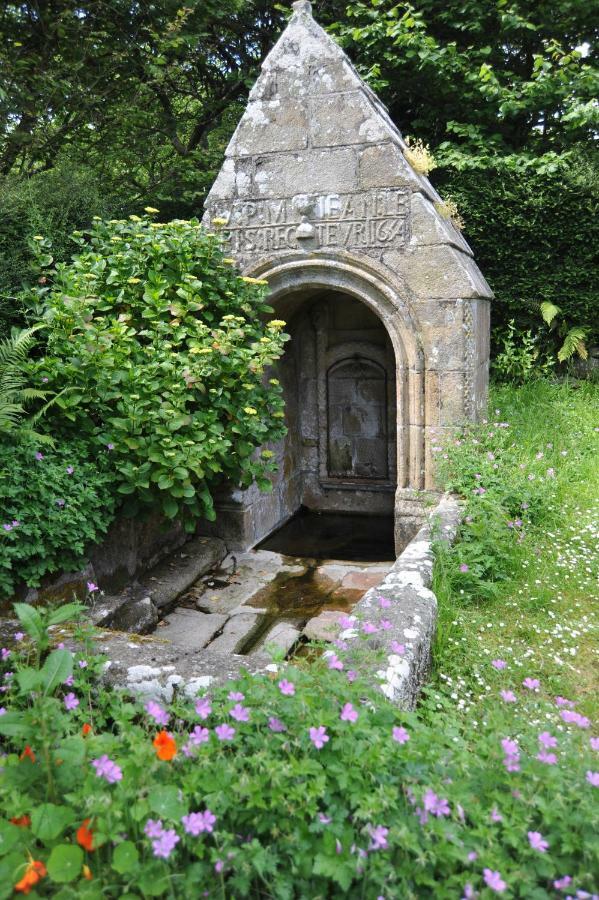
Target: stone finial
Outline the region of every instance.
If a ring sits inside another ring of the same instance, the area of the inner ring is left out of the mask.
[[[303,13],[307,13],[308,15],[312,15],[312,4],[307,0],[296,0],[292,5],[295,14]]]

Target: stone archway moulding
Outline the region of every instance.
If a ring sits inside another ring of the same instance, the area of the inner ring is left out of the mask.
[[[392,285],[382,267],[349,254],[329,256],[295,254],[290,256],[262,262],[248,270],[247,275],[267,280],[270,290],[269,301],[275,308],[286,295],[307,290],[334,290],[349,294],[362,302],[377,315],[387,330],[395,353],[397,388],[397,479],[398,499],[408,490],[422,490],[424,485],[424,361],[422,349],[408,304]]]

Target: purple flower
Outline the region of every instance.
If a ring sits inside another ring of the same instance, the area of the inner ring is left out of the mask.
[[[469,567],[467,564],[463,563],[462,563],[459,568],[461,573],[466,573],[469,571]]]
[[[551,765],[555,765],[557,762],[557,756],[553,753],[549,753],[543,749],[537,754],[536,759],[546,764]]]
[[[235,729],[227,724],[225,723],[220,725],[215,728],[215,733],[219,741],[227,741],[232,740],[235,734]]]
[[[519,748],[517,742],[507,738],[501,741],[502,746],[506,755],[503,761],[503,763],[508,772],[515,772],[520,770],[519,762],[520,756]]]
[[[353,670],[349,670],[347,673],[347,678],[348,682],[352,683],[356,680],[357,676],[357,672]]]
[[[295,687],[293,683],[283,678],[278,684],[279,689],[281,693],[285,696],[293,696],[295,693]]]
[[[105,754],[100,757],[99,759],[93,760],[91,764],[95,768],[97,777],[105,779],[110,784],[115,783],[122,780],[122,769]]]
[[[114,444],[110,442],[106,444],[108,450],[111,451],[114,449]]]
[[[556,737],[552,736],[549,732],[545,731],[538,735],[538,742],[545,748],[553,748],[557,747],[558,742]]]
[[[64,685],[69,687],[73,685],[74,681],[74,676],[71,674],[64,680],[63,685]]]
[[[87,582],[87,589],[90,594],[95,592],[99,590],[99,587],[93,582]]]
[[[40,461],[44,459],[44,455],[40,452],[39,451],[35,453],[35,459],[38,461]]]
[[[529,690],[537,692],[540,687],[540,680],[528,677],[522,681],[522,685]]]
[[[200,726],[195,726],[195,727],[188,737],[191,745],[198,746],[209,741],[209,737],[210,733],[208,729]]]
[[[204,721],[210,714],[212,710],[210,700],[204,697],[197,700],[195,706],[195,711],[198,716]]]
[[[371,826],[369,830],[371,839],[369,849],[374,851],[387,849],[388,845],[387,837],[389,832],[388,828],[379,825],[375,827]]]
[[[161,835],[152,841],[153,855],[158,858],[169,858],[176,845],[181,840],[173,828],[162,832]]]
[[[470,851],[467,855],[467,859],[469,862],[473,862],[477,860],[478,858],[478,853],[475,851]]]
[[[287,728],[281,720],[275,717],[271,717],[268,722],[268,726],[271,731],[277,733],[286,732]]]
[[[384,597],[380,596],[379,599],[379,604],[381,608],[388,608],[392,605],[390,600]]]
[[[548,842],[544,839],[541,833],[533,831],[528,831],[528,837],[529,843],[532,849],[536,850],[542,853],[546,852],[549,846]]]
[[[240,722],[248,722],[250,718],[250,712],[248,708],[244,707],[239,703],[238,703],[229,711],[229,715],[237,721]]]
[[[209,833],[213,833],[213,827],[216,822],[216,817],[208,808],[205,812],[190,813],[189,815],[183,816],[181,820],[185,831],[189,834],[196,837],[203,832]]]
[[[499,872],[490,870],[488,867],[483,870],[483,877],[486,885],[495,892],[502,893],[506,890],[507,884],[503,881]]]
[[[599,772],[594,772],[589,769],[586,773],[586,779],[592,786],[599,787]]]
[[[366,622],[362,624],[362,630],[364,634],[372,634],[377,632],[378,630],[377,626],[374,623]]]
[[[392,730],[392,736],[393,740],[402,745],[406,743],[410,738],[409,734],[405,728],[401,726],[394,726]]]
[[[387,619],[383,619],[379,622],[379,626],[381,630],[388,630],[392,629],[393,625],[391,621]]]
[[[16,632],[14,635],[14,640],[18,642],[21,642],[24,638],[24,633],[20,632]]]
[[[328,668],[332,670],[342,670],[344,666],[342,661],[338,657],[335,653],[331,653],[328,658]]]
[[[161,820],[156,820],[148,819],[144,828],[144,832],[146,836],[152,839],[157,838],[161,836],[163,832],[163,824]]]
[[[310,741],[311,740],[316,749],[321,749],[330,739],[326,732],[326,729],[323,725],[318,727],[311,727],[309,730]]]
[[[13,526],[11,524],[7,523],[6,523],[4,524],[3,525],[3,529],[7,532],[9,532],[13,530]]]
[[[400,643],[395,640],[393,640],[390,645],[390,648],[393,653],[400,656],[405,654],[406,649],[405,645]]]
[[[590,745],[591,749],[595,751],[599,751],[599,737],[591,737],[590,740]],[[15,637],[16,639],[16,634]]]
[[[76,709],[79,705],[79,701],[74,693],[70,692],[64,698],[64,704],[65,708],[69,711]]]
[[[566,707],[572,709],[574,708],[575,704],[574,702],[565,698],[559,696],[555,698],[556,707],[557,705],[559,708]]]
[[[67,502],[63,499],[58,499],[56,500],[56,504],[59,508],[63,508],[65,506],[65,502]]]
[[[166,726],[170,719],[169,715],[159,704],[151,700],[146,704],[145,709],[149,716],[153,718],[158,725]]]
[[[554,881],[552,886],[557,890],[563,890],[567,888],[571,884],[572,880],[571,876],[566,875],[561,878]]]
[[[87,668],[88,664],[86,660],[79,660],[78,663],[79,668],[82,669],[83,669]]]
[[[476,894],[471,884],[467,882],[464,887],[463,897],[462,900],[474,900]]]
[[[517,742],[508,738],[504,738],[501,742],[502,747],[506,755],[519,755],[519,748]]]
[[[340,720],[354,723],[358,720],[358,712],[356,711],[351,703],[346,703],[343,707],[340,714]]]
[[[2,661],[6,661],[10,656],[11,655],[11,651],[10,650],[6,648],[2,648],[0,651],[0,656],[2,660]]]
[[[230,692],[228,695],[228,699],[232,701],[242,701],[245,699],[245,695],[243,693],[239,692]]]
[[[503,659],[496,659],[492,661],[492,666],[497,670],[502,670],[506,668],[507,664]]]
[[[329,817],[323,813],[319,813],[318,818],[320,823],[326,825],[330,824],[332,822],[332,818]]]
[[[214,869],[216,873],[220,873],[223,871],[224,867],[224,863],[221,859],[217,859],[216,863],[215,861]]]
[[[490,818],[492,822],[496,823],[501,822],[503,821],[503,817],[499,812],[496,807],[493,807],[490,814]]]
[[[517,698],[513,691],[509,690],[503,690],[499,693],[504,702],[509,703],[517,703]]]
[[[423,803],[425,812],[430,813],[435,816],[438,817],[446,816],[450,814],[450,809],[446,798],[440,798],[432,789],[428,789],[425,793],[423,799]]]
[[[66,467],[66,473],[70,475],[74,473],[74,467],[71,465],[70,465]]]
[[[6,708],[2,707],[0,707],[0,716],[1,716],[5,715],[7,711]]]
[[[586,717],[577,712],[569,710],[563,710],[560,714],[563,721],[570,724],[575,724],[579,727],[585,729],[590,727],[590,720]]]

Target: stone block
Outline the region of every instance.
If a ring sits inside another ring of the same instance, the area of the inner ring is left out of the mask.
[[[158,622],[158,612],[156,607],[149,597],[133,599],[121,606],[114,615],[110,624],[113,629],[120,631],[144,635],[152,633]]]
[[[223,627],[227,619],[227,615],[207,614],[180,607],[169,615],[166,625],[160,629],[158,635],[161,639],[187,651],[198,652],[208,645],[215,636]]]
[[[321,150],[302,153],[288,154],[284,153],[257,157],[255,163],[255,186],[258,197],[292,197],[298,194],[328,193],[333,187],[339,193],[356,191],[357,187],[357,165],[355,153],[352,149],[342,148],[325,151]]]
[[[312,100],[309,124],[312,143],[313,147],[348,146],[354,144],[371,144],[385,140],[389,136],[385,122],[378,114],[361,89],[355,91],[315,97]]]
[[[336,60],[314,65],[310,73],[309,91],[311,96],[323,95],[349,91],[360,85],[353,68],[344,60],[338,59]]]
[[[287,655],[297,642],[301,636],[300,630],[295,626],[290,623],[284,622],[279,622],[270,630],[261,643],[261,648],[275,647],[278,651]]]
[[[149,577],[143,580],[143,592],[148,595],[159,610],[165,611],[204,574],[224,559],[227,551],[223,542],[216,538],[198,537],[184,545],[180,552],[154,569]]]
[[[257,101],[250,102],[226,152],[228,156],[234,155],[245,156],[272,152],[301,150],[307,147],[308,137],[308,122],[306,105],[299,100],[292,103],[283,103],[278,99],[270,101]]]
[[[454,370],[463,367],[464,353],[463,304],[458,301],[448,301],[433,300],[415,302],[412,307],[418,323],[427,362],[427,369],[438,371]]]
[[[238,653],[242,646],[249,638],[251,633],[255,628],[261,617],[259,612],[250,612],[240,614],[230,618],[225,624],[221,634],[213,640],[210,646],[210,652],[214,654],[229,655]]]
[[[443,216],[432,202],[421,193],[414,192],[411,198],[411,234],[410,247],[416,247],[429,246],[441,244],[450,244],[472,257],[472,251],[460,232],[452,223],[450,219]]]
[[[347,614],[340,611],[332,611],[328,610],[321,613],[308,621],[303,630],[303,634],[309,641],[322,641],[331,642],[338,638],[340,631],[339,621]]]
[[[360,189],[366,190],[379,187],[401,187],[412,188],[418,191],[422,188],[417,176],[407,162],[400,147],[395,142],[388,141],[360,150],[358,157]]]
[[[387,251],[383,254],[383,262],[403,277],[409,289],[420,299],[464,299],[481,297],[491,299],[494,294],[470,256],[448,245],[433,245],[431,246],[419,247],[405,253],[401,253],[395,250]]]

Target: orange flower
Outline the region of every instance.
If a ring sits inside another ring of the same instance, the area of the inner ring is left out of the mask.
[[[32,763],[36,763],[36,758],[34,753],[30,746],[26,745],[25,749],[20,756],[20,760],[22,760],[26,757],[29,758]]]
[[[153,742],[153,744],[156,749],[158,758],[165,761],[169,761],[173,759],[177,752],[176,743],[172,736],[164,730],[159,732]]]
[[[84,724],[82,728],[82,734],[85,738],[91,731],[92,733],[92,726],[88,723],[84,723]]]
[[[15,891],[28,894],[31,890],[42,878],[46,876],[47,872],[45,865],[40,861],[36,861],[32,859],[28,865],[23,877],[14,887]]]
[[[29,827],[31,823],[31,818],[25,814],[19,817],[14,817],[10,819],[10,822],[15,825],[21,827]]]
[[[85,879],[90,880],[92,880],[92,873],[90,869],[87,865],[84,864],[82,869],[82,873]]]
[[[89,817],[83,821],[83,824],[77,829],[76,836],[77,841],[86,851],[90,852],[94,850],[95,848],[93,844],[93,831],[88,826],[90,821]]]

